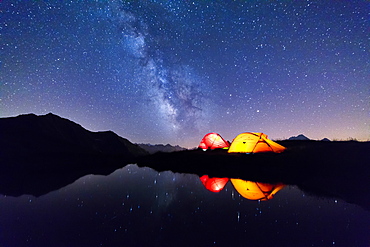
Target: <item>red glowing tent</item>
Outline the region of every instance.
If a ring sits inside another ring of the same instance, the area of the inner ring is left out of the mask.
[[[230,145],[230,143],[222,138],[218,133],[209,133],[205,135],[201,141],[198,147],[204,150],[211,149],[215,149],[219,148],[224,149],[228,149]]]

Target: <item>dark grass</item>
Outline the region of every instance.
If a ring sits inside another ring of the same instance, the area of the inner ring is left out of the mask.
[[[158,171],[169,170],[175,172],[196,174],[200,176],[207,174],[211,177],[225,177],[270,183],[283,183],[289,185],[296,185],[309,194],[320,196],[339,198],[352,203],[356,203],[370,211],[370,142],[343,141],[337,142],[303,141],[283,141],[278,142],[288,148],[281,154],[269,153],[247,154],[230,154],[223,150],[194,150],[170,153],[159,153],[138,159],[138,165],[150,167]]]
[[[158,153],[138,157],[89,153],[42,153],[23,156],[11,157],[6,160],[2,159],[0,163],[0,193],[5,195],[18,196],[25,194],[39,196],[68,185],[84,175],[93,174],[107,175],[128,164],[136,164],[140,167],[149,167],[157,171],[171,171],[177,173],[187,173],[201,176],[206,174],[212,177],[227,177],[269,183],[281,183],[297,186],[308,194],[323,197],[339,198],[348,202],[357,204],[370,211],[370,142],[343,141],[337,142],[303,141],[283,141],[278,142],[288,148],[281,154],[269,153],[247,154],[230,154],[225,150],[190,150],[168,153]]]

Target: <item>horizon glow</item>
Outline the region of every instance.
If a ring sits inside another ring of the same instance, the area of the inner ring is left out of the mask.
[[[205,134],[215,131],[228,141],[244,132],[263,132],[271,139],[284,139],[302,134],[311,139],[345,140],[351,138],[370,141],[369,24],[368,12],[370,5],[368,1],[345,2],[331,1],[283,1],[279,2],[251,1],[222,2],[218,1],[86,1],[4,1],[0,3],[3,15],[0,25],[2,43],[0,57],[0,118],[28,113],[45,114],[50,112],[73,121],[92,131],[111,130],[134,143],[170,144],[191,147],[197,146]]]

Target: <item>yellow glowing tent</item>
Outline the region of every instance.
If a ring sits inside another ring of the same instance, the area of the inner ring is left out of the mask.
[[[262,183],[242,180],[240,179],[230,179],[231,182],[240,195],[247,199],[252,200],[259,200],[264,201],[272,199],[276,193],[282,189],[285,185],[281,184],[274,185],[272,184]]]
[[[273,152],[278,153],[283,152],[286,148],[283,146],[271,140],[269,140],[266,134],[260,133],[246,132],[240,134],[233,140],[228,151],[230,153],[248,153],[269,152]]]

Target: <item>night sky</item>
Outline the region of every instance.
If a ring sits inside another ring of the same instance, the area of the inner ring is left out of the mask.
[[[230,141],[240,133],[248,131],[264,132],[272,139],[282,139],[302,133],[312,139],[347,139],[370,140],[370,112],[369,23],[370,1],[365,1],[189,1],[105,1],[101,0],[59,1],[14,1],[2,0],[0,7],[0,118],[28,113],[45,114],[50,112],[73,121],[92,131],[111,130],[135,143],[167,143],[190,147],[195,147],[207,132],[217,132]]]

